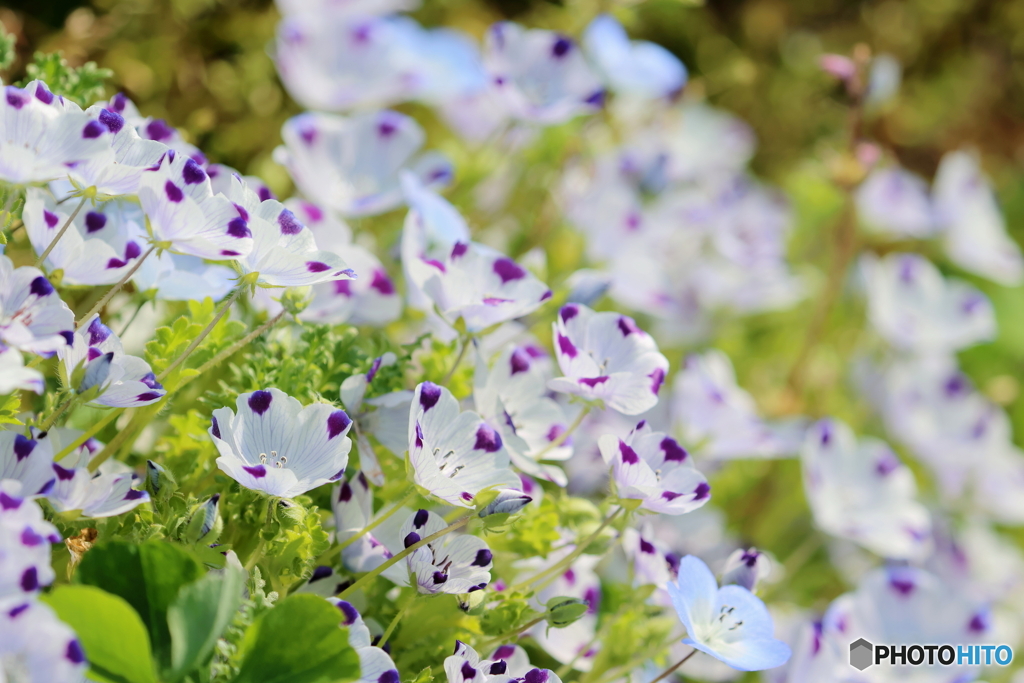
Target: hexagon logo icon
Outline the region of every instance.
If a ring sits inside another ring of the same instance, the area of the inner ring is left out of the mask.
[[[861,638],[850,644],[850,664],[859,671],[863,671],[873,664],[873,645],[864,638]]]

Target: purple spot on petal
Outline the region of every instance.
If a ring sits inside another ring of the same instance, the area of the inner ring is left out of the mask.
[[[93,120],[85,125],[82,131],[82,137],[86,139],[95,139],[104,133],[104,126],[97,121]]]
[[[675,440],[670,437],[665,437],[661,442],[660,446],[664,454],[665,461],[682,462],[686,460],[688,454],[685,449],[680,446]]]
[[[577,381],[581,384],[593,388],[608,381],[609,377],[607,376],[599,376],[601,377],[587,378],[582,378]]]
[[[424,412],[430,409],[439,401],[442,392],[440,387],[430,382],[425,382],[421,385],[420,392],[420,396],[419,400]]]
[[[350,297],[352,296],[351,285],[351,280],[337,280],[333,282],[335,294]]]
[[[476,433],[476,440],[474,445],[474,449],[492,453],[500,450],[502,446],[502,441],[500,435],[488,424],[482,423],[479,427]]]
[[[253,235],[248,227],[247,222],[244,218],[239,217],[234,219],[233,219],[228,223],[227,234],[230,236],[241,239],[242,238],[249,238]]]
[[[22,575],[20,583],[22,590],[26,592],[36,591],[40,587],[37,568],[33,566],[25,570]]]
[[[472,564],[473,566],[485,567],[491,564],[493,559],[493,556],[490,550],[486,549],[479,549]]]
[[[970,621],[968,625],[968,630],[970,633],[977,634],[983,633],[988,630],[988,625],[983,614],[975,614]]]
[[[297,219],[292,211],[285,209],[278,215],[278,221],[282,234],[292,235],[299,234],[302,230],[302,226]]]
[[[552,46],[552,55],[557,59],[563,58],[571,49],[573,45],[571,40],[569,38],[562,36],[558,36]]]
[[[4,492],[0,492],[0,509],[5,510],[9,510],[18,509],[23,501],[19,498],[10,495]]]
[[[488,673],[492,675],[501,675],[506,673],[507,669],[507,663],[503,661],[498,661],[491,664],[489,668]]]
[[[52,104],[54,100],[54,95],[45,84],[40,82],[36,85],[35,95],[36,99],[45,104]]]
[[[451,254],[451,258],[455,258],[463,256],[468,250],[468,244],[459,242],[456,242],[452,250]]]
[[[557,341],[559,350],[570,358],[574,358],[578,355],[578,351],[571,341],[565,336],[560,333],[557,336]]]
[[[121,115],[115,112],[105,109],[103,109],[99,115],[98,120],[113,134],[117,134],[123,128],[125,121]]]
[[[694,493],[694,500],[697,501],[704,500],[710,497],[710,487],[708,483],[702,482],[695,488]]]
[[[327,420],[328,438],[333,439],[347,429],[351,424],[351,420],[347,414],[342,410],[338,410],[331,413]]]
[[[419,529],[424,527],[429,519],[429,515],[428,511],[424,509],[419,509],[414,517],[413,523],[415,528]]]
[[[476,669],[467,661],[462,664],[460,672],[463,678],[467,680],[475,677],[477,673]],[[435,583],[442,583],[448,578],[446,577],[440,581],[437,580],[438,573],[435,573]]]
[[[6,102],[12,107],[19,110],[26,104],[26,99],[18,89],[10,86],[6,88]]]
[[[501,279],[503,284],[516,280],[523,279],[526,275],[526,271],[511,259],[504,257],[496,260],[493,265],[493,270]]]
[[[515,652],[515,646],[511,645],[503,645],[496,650],[493,656],[493,659],[498,660],[504,660],[510,658]]]
[[[535,668],[526,673],[523,679],[524,683],[546,683],[549,677],[548,671]]]
[[[41,535],[36,532],[30,527],[25,527],[22,532],[20,538],[22,544],[29,547],[34,547],[40,545],[45,542],[46,539]]]
[[[178,203],[182,201],[184,196],[182,190],[175,185],[172,181],[168,180],[165,184],[165,193],[167,197],[171,202]]]
[[[384,271],[380,269],[376,269],[374,272],[370,287],[376,290],[382,295],[387,296],[395,294],[395,288],[392,281]]]
[[[36,446],[37,442],[18,433],[15,437],[13,449],[17,461],[19,462],[30,455]]]
[[[250,466],[243,466],[243,470],[245,471],[255,478],[262,478],[266,476],[267,472],[265,466],[261,464],[262,465]]]
[[[124,496],[124,500],[137,500],[146,497],[146,492],[139,490],[134,489],[130,489]]]
[[[665,369],[657,368],[647,376],[652,380],[651,391],[656,395],[658,394],[665,378]]]
[[[100,322],[100,318],[96,317],[91,322],[87,329],[89,336],[89,346],[95,346],[100,344],[110,337],[112,333],[111,329]]]
[[[156,119],[147,124],[145,131],[147,136],[150,140],[161,141],[161,142],[169,140],[173,135],[174,129],[168,125],[164,120]]]
[[[219,428],[219,424],[216,417],[211,417],[212,425],[211,434],[218,439],[222,438],[221,433]]]
[[[560,311],[560,316],[563,322],[567,324],[569,320],[575,317],[579,314],[579,309],[577,305],[573,304],[569,304],[562,307]]]
[[[59,220],[57,215],[47,210],[44,210],[43,214],[45,222],[48,228],[55,228]]]
[[[50,282],[43,276],[38,276],[32,280],[29,290],[31,294],[41,297],[48,296],[54,292],[54,289]]]
[[[345,625],[350,625],[356,622],[359,617],[359,613],[348,601],[340,600],[337,604],[337,606],[344,615],[344,621]]]
[[[903,579],[896,577],[892,577],[889,582],[891,587],[898,593],[903,596],[908,596],[917,587],[912,579]]]
[[[435,585],[439,585],[444,583],[448,581],[448,576],[446,573],[439,571],[435,571],[432,578]]]
[[[511,374],[514,375],[520,372],[527,372],[530,368],[530,363],[528,355],[523,351],[517,348],[511,355],[510,360]]]
[[[84,652],[78,640],[73,638],[69,641],[65,650],[65,658],[73,664],[83,664],[86,660]]]
[[[350,484],[346,480],[339,489],[338,502],[349,502],[352,498],[353,492]]]
[[[87,232],[91,234],[104,228],[107,222],[107,218],[104,214],[90,210],[86,215],[84,220]]]
[[[618,320],[617,325],[624,337],[634,333],[643,334],[642,330],[638,327],[633,319],[626,316],[621,316]]]
[[[314,261],[307,261],[306,266],[307,270],[312,273],[317,273],[326,271],[332,268],[327,264],[322,262]]]
[[[663,499],[670,502],[682,496],[684,494],[670,491],[665,491],[660,495]]]
[[[640,460],[636,452],[631,447],[621,440],[619,440],[619,448],[621,457],[624,464],[633,465],[638,464]]]
[[[8,616],[13,619],[28,610],[32,603],[24,603],[13,608],[7,612]]]
[[[465,501],[469,502],[473,500],[474,496],[472,493],[464,491],[460,493],[460,498]]]
[[[141,255],[141,249],[137,243],[133,241],[129,241],[126,245],[125,250],[125,259],[128,260],[136,258]]]
[[[259,390],[252,393],[248,399],[248,405],[251,410],[257,414],[262,416],[269,408],[273,398],[271,392],[264,390]]]
[[[68,481],[73,479],[75,474],[75,469],[67,469],[55,463],[51,466],[60,481]]]
[[[399,683],[400,679],[398,672],[394,669],[390,669],[382,673],[378,678],[377,683]]]
[[[410,532],[403,540],[403,547],[408,548],[413,545],[421,541],[421,537],[418,533],[414,532]]]

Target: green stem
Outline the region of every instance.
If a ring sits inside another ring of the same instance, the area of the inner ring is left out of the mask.
[[[468,338],[462,340],[461,344],[461,348],[452,366],[441,381],[442,385],[447,386],[464,357],[467,350],[471,342],[472,341]]]
[[[109,301],[131,278],[142,264],[157,247],[152,246],[138,258],[133,265],[117,283],[110,288],[90,310],[86,315],[79,319],[76,329],[80,329],[96,315],[100,312]]]
[[[190,354],[197,348],[226,314],[230,308],[231,304],[236,300],[243,290],[243,287],[238,287],[223,301],[214,317],[210,322],[190,344],[170,365],[157,375],[157,380],[161,381],[166,377],[187,359]]]
[[[78,400],[79,396],[77,395],[72,395],[65,400],[62,404],[57,407],[51,415],[38,425],[38,430],[45,432],[49,430],[60,416]]]
[[[42,266],[46,259],[58,242],[68,229],[84,205],[87,200],[87,196],[82,196],[81,200],[64,224],[53,239],[38,258],[34,265],[37,269]]]
[[[499,644],[517,636],[521,633],[528,630],[537,624],[543,621],[547,618],[547,614],[545,613],[537,617],[518,627],[500,635],[490,639],[477,648],[480,653],[485,656],[494,647]]]
[[[273,318],[268,321],[252,332],[219,353],[214,357],[198,368],[196,374],[188,377],[183,380],[172,390],[168,392],[169,395],[179,391],[197,377],[205,375],[214,367],[228,358],[279,322],[285,315],[287,311],[282,311]]]
[[[394,631],[398,623],[415,602],[418,596],[414,595],[406,603],[396,614],[384,632],[376,646],[382,649]]]
[[[698,652],[698,649],[694,649],[675,664],[671,666],[650,683],[658,683],[672,674]]]
[[[109,411],[107,415],[96,423],[54,456],[54,462],[58,462],[97,434],[111,422],[115,420],[119,415],[125,411],[125,408],[118,408]]]
[[[422,547],[467,524],[473,516],[472,512],[443,529],[409,546],[360,578],[354,583],[339,594],[339,598],[343,599],[359,588],[367,584],[377,576]]]
[[[336,550],[343,550],[360,538],[378,526],[414,499],[417,495],[416,489],[412,489],[397,503],[385,512],[380,515],[356,534],[339,543]]]
[[[139,426],[139,413],[135,413],[127,425],[111,439],[98,454],[92,457],[89,463],[88,468],[90,472],[94,472],[98,470],[99,466],[108,459],[125,443],[128,438],[134,434]]]
[[[539,452],[531,456],[531,458],[538,461],[547,453],[561,446],[583,422],[586,417],[592,408],[590,404],[582,409],[573,422],[566,430],[552,441]]]
[[[133,314],[125,324],[120,332],[118,336],[123,337],[128,330],[131,324],[133,323],[140,313],[143,307],[148,303],[148,299],[144,299],[135,310]]]
[[[542,579],[547,579],[537,588],[538,592],[545,587],[574,562],[585,550],[589,545],[595,541],[604,530],[624,508],[618,506],[611,514],[606,517],[598,528],[587,538],[578,544],[572,552],[560,561],[547,569],[540,572],[531,578],[518,583],[510,588],[510,592],[521,590]]]

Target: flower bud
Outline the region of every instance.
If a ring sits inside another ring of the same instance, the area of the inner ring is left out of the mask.
[[[482,518],[497,514],[511,515],[517,513],[533,500],[521,491],[513,489],[504,489],[499,491],[496,497],[480,511],[479,516]]]
[[[223,527],[223,521],[219,515],[219,504],[220,494],[215,494],[211,498],[195,507],[185,533],[185,541],[195,544],[202,543],[208,544],[214,542],[219,535]]]
[[[768,576],[771,571],[771,563],[767,556],[755,548],[746,549],[739,549],[733,552],[727,560],[721,581],[721,585],[735,584],[754,592],[759,581]]]
[[[288,287],[279,300],[283,307],[290,315],[297,316],[307,307],[312,300],[312,290],[310,286]]]
[[[151,460],[147,460],[147,477],[145,488],[150,493],[152,500],[168,500],[177,488],[177,483],[172,474],[163,467]]]
[[[583,616],[590,609],[587,601],[578,598],[564,597],[556,597],[549,600],[546,605],[547,611],[545,616],[548,623],[552,628],[563,628],[569,626]]]

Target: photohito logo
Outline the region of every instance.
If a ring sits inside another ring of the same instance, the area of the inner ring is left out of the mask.
[[[850,665],[861,672],[873,665],[928,665],[1007,666],[1013,661],[1013,649],[1006,645],[875,645],[863,638],[850,643]]]

